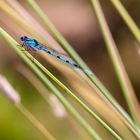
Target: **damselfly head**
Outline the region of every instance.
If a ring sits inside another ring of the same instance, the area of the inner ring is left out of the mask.
[[[26,36],[21,36],[20,39],[22,41],[26,41],[28,37]]]

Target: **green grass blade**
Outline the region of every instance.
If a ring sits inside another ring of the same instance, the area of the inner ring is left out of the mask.
[[[27,1],[31,6],[32,8],[40,19],[41,19],[44,24],[48,29],[50,32],[61,45],[74,60],[82,67],[88,70],[89,70],[88,66],[87,66],[77,53],[73,50],[71,46],[63,37],[57,30],[54,26],[49,19],[38,6],[35,2],[34,0],[27,0]],[[134,133],[138,137],[136,130],[135,132],[135,127],[132,121],[128,115],[116,101],[111,95],[110,93],[104,86],[98,78],[94,75],[89,75],[87,72],[86,74],[90,79],[96,86],[95,89],[100,95],[100,96],[104,97],[104,95],[107,99],[120,114],[120,116],[123,120],[124,122]]]
[[[38,16],[42,21],[48,28],[48,29],[50,32],[55,38],[62,46],[64,49],[65,50],[67,51],[70,56],[72,56],[72,57],[78,64],[82,66],[82,68],[86,69],[90,71],[88,67],[83,61],[84,60],[80,59],[80,56],[73,50],[71,46],[63,37],[57,30],[54,26],[49,19],[43,12],[35,2],[34,0],[27,0],[27,1],[31,6]],[[88,74],[87,72],[86,74]]]
[[[19,104],[15,106],[19,109],[19,110],[32,124],[44,135],[47,140],[56,140],[47,130],[43,124],[39,122],[35,116],[24,106],[21,104]]]
[[[3,95],[16,107],[17,107],[22,114],[26,117],[26,120],[27,118],[37,130],[48,140],[55,140],[55,138],[53,136],[40,121],[21,103],[21,98],[19,94],[12,86],[9,82],[4,76],[0,75],[0,91],[2,91]]]
[[[72,98],[76,100],[75,101],[79,103],[94,119],[95,117],[95,121],[96,119],[104,128],[110,132],[110,135],[111,133],[113,137],[114,135],[114,139],[121,140],[123,139],[115,132],[101,119],[89,108],[88,107],[88,106],[83,103],[79,98],[72,93],[71,94]],[[39,91],[41,95],[45,100],[48,104],[48,95],[44,94],[46,92],[41,92],[41,89],[43,89],[43,91],[46,91],[45,87],[44,87],[40,81],[35,77],[34,77],[32,73],[30,71],[30,75],[29,72],[27,70],[26,71],[24,67],[24,70],[25,71],[20,71],[23,69],[23,67],[20,68],[19,66],[17,70],[19,71],[17,72],[19,72],[27,78],[30,83],[34,85],[35,88]],[[67,92],[67,88],[66,88],[64,89],[66,93],[69,92],[69,88]],[[39,84],[39,87],[35,86],[38,84]],[[62,86],[58,84],[60,87]],[[37,80],[37,84],[36,82]],[[43,88],[40,88],[41,87]]]
[[[140,44],[140,31],[138,27],[129,14],[119,0],[110,0],[120,15],[123,19],[126,24],[133,34]]]
[[[95,13],[101,30],[107,47],[110,57],[112,61],[113,67],[114,65],[115,71],[116,73],[120,84],[126,101],[127,105],[133,120],[136,126],[139,124],[139,121],[137,112],[134,104],[132,98],[133,97],[135,101],[137,101],[136,97],[128,76],[126,72],[120,56],[115,43],[112,36],[106,21],[104,15],[102,11],[102,9],[98,0],[91,0],[91,4],[93,8]]]
[[[0,27],[0,32],[3,37],[10,45],[16,52],[26,63],[36,74],[48,88],[52,91],[53,91],[54,94],[60,101],[69,112],[79,123],[90,135],[92,138],[93,139],[98,140],[102,140],[102,139],[92,128],[80,115],[71,105],[64,97],[59,91],[45,76],[37,67],[36,65],[31,62],[35,60],[34,59],[33,56],[31,60],[29,59],[28,58],[23,52],[23,50],[25,51],[22,47],[21,49],[16,45],[20,45],[11,37],[1,28]]]
[[[57,84],[70,96],[78,103],[82,106],[80,107],[83,107],[85,110],[86,111],[94,118],[106,129],[117,139],[119,140],[123,139],[113,130],[101,119],[84,103],[75,95],[64,85],[53,75],[42,65],[35,59],[34,58],[34,62],[43,72],[44,70],[44,73],[48,75],[55,83],[56,81],[56,85]],[[32,60],[33,60],[32,54],[31,56],[28,52],[24,51],[25,54]]]

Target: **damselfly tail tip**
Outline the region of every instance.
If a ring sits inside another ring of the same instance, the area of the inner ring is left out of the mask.
[[[90,71],[86,69],[84,69],[84,72],[90,75],[92,75],[94,74]]]

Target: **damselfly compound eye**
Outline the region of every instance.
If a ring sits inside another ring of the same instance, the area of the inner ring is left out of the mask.
[[[22,41],[24,41],[28,38],[25,36],[24,36],[20,37],[21,42]]]

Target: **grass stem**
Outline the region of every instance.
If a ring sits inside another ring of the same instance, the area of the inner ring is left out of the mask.
[[[61,45],[68,54],[82,67],[89,70],[88,66],[87,66],[77,53],[73,50],[71,46],[63,37],[57,30],[54,25],[53,25],[49,19],[43,12],[35,2],[34,0],[27,0],[27,1],[30,5],[36,14],[48,29],[53,36]],[[94,75],[89,75],[87,72],[86,74],[89,78],[95,85],[95,90],[98,91],[97,93],[104,98],[105,96],[106,98],[110,104],[112,104],[115,109],[119,112],[121,117],[124,122],[132,131],[138,137],[136,130],[135,132],[135,127],[132,121],[128,115],[117,102],[111,95],[109,91],[108,91],[97,77],[93,74]]]
[[[122,61],[118,51],[117,48],[117,47],[114,41],[108,26],[103,13],[102,9],[100,5],[99,0],[91,0],[91,4],[96,16],[101,30],[106,44],[107,49],[111,59],[113,65],[117,76],[121,87],[127,104],[129,110],[133,120],[136,126],[139,124],[138,114],[136,108],[135,104],[139,104],[135,96],[135,94],[131,84],[128,76]],[[132,100],[133,98],[134,100],[134,101]],[[135,103],[134,102],[135,100]]]
[[[48,131],[42,124],[43,123],[41,123],[27,110],[22,104],[18,104],[18,106],[16,103],[16,106],[19,110],[32,124],[44,135],[46,139],[51,140],[55,140],[55,139]]]
[[[64,106],[68,111],[86,131],[90,135],[93,140],[102,140],[102,139],[93,129],[87,122],[73,107],[64,97],[59,91],[46,77],[39,69],[36,65],[31,62],[35,60],[33,56],[31,57],[30,55],[30,60],[25,54],[29,55],[29,53],[24,50],[26,49],[18,47],[19,44],[9,35],[1,28],[0,27],[0,32],[3,37],[10,45],[16,52],[26,63],[35,73],[39,78],[54,94]]]
[[[121,0],[110,0],[120,15],[130,30],[138,41],[140,44],[140,31],[138,27],[129,14],[124,7],[120,1]]]

